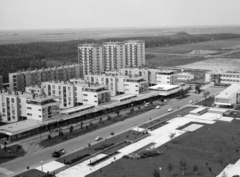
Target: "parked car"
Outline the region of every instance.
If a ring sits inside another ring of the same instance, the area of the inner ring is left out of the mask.
[[[171,108],[169,108],[168,111],[169,112],[173,111],[173,109]]]
[[[157,104],[156,109],[160,109],[161,107],[162,106],[158,105]]]
[[[150,105],[150,103],[145,103],[144,107],[145,106],[146,107]]]
[[[100,136],[97,136],[95,139],[95,141],[98,141],[104,139]]]
[[[52,157],[57,158],[61,157],[64,153],[65,155],[65,151],[66,150],[62,149],[58,151],[55,151],[52,153]]]

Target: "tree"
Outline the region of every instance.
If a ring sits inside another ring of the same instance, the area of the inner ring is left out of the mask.
[[[59,134],[60,138],[62,136],[64,136],[64,134],[60,129]]]
[[[171,175],[172,175],[173,165],[170,163],[169,162],[167,168]]]
[[[48,136],[48,140],[50,140],[52,138],[50,134]]]
[[[196,91],[201,92],[200,87],[200,85],[196,85],[195,88]]]
[[[184,161],[182,160],[179,162],[181,171],[182,171],[182,175],[185,176],[185,171],[187,167],[187,163]]]
[[[234,177],[240,177],[239,175],[233,175],[235,176],[231,176]]]
[[[153,177],[161,177],[160,171],[156,169],[155,169],[153,173]]]
[[[99,118],[99,123],[103,122],[102,121],[102,117]]]
[[[193,171],[196,177],[197,174],[198,168],[198,166],[196,164],[193,166]]]
[[[177,133],[171,133],[170,132],[169,137],[172,141],[173,138],[176,134]]]
[[[72,133],[74,129],[75,128],[71,125],[69,129],[70,131],[70,133]]]
[[[114,112],[119,116],[120,112],[118,109],[117,111]]]
[[[206,101],[206,99],[210,94],[210,92],[206,90],[206,91],[203,92],[203,95],[205,99]]]

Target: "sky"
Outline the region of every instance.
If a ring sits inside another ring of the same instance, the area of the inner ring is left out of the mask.
[[[0,0],[0,30],[34,29],[55,29],[86,28],[98,28],[141,27],[171,27],[194,26],[236,25],[240,25],[240,0]]]

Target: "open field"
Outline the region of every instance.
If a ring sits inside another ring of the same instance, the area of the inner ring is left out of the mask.
[[[197,176],[206,177],[216,177],[229,163],[235,163],[240,157],[240,133],[239,129],[240,121],[234,121],[231,123],[216,123],[212,125],[206,125],[194,132],[189,132],[174,139],[168,143],[166,149],[166,144],[158,148],[159,151],[165,154],[149,158],[137,159],[121,159],[87,176],[90,177],[97,177],[101,176],[110,177],[122,177],[135,176],[140,177],[153,176],[154,169],[159,170],[160,166],[162,176],[175,177],[180,177],[182,174],[179,162],[182,161],[186,162],[185,176],[194,176],[193,166],[195,165],[198,167],[197,172]],[[168,164],[171,163],[173,167],[172,173],[171,175],[168,169]]]
[[[212,59],[208,59],[206,60],[193,63],[191,63],[183,65],[180,65],[177,67],[182,68],[198,69],[213,70],[211,71],[217,70],[219,71],[238,70],[240,66],[240,59],[228,58],[216,58]]]
[[[191,52],[194,50],[201,50],[199,49],[206,50],[218,50],[220,53],[228,51],[232,49],[240,48],[240,40],[238,37],[237,39],[235,38],[236,39],[231,39],[214,41],[200,42],[199,43],[185,44],[172,46],[162,47],[148,48],[147,47],[146,52],[159,53],[164,53],[181,54],[186,54]]]
[[[172,55],[158,54],[159,55],[155,55],[155,57],[148,59],[146,59],[146,63],[147,65],[158,66],[176,66],[189,64],[205,60],[207,60],[207,58],[198,56],[176,56]]]
[[[239,34],[240,32],[239,27],[234,27],[228,26],[226,27],[201,27],[167,28],[162,28],[158,27],[152,28],[116,28],[110,29],[112,28],[88,29],[54,29],[32,30],[24,30],[4,31],[0,31],[0,37],[1,39],[0,44],[19,43],[39,42],[44,41],[50,42],[53,41],[64,41],[82,39],[100,39],[107,38],[126,37],[155,36],[168,35],[177,33],[181,31],[185,31],[190,34],[201,34],[222,33],[232,33]]]

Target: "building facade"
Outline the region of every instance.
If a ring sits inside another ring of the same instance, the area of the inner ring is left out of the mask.
[[[125,43],[123,42],[104,42],[103,45],[103,67],[104,71],[110,71],[122,68],[125,68],[125,54],[126,56],[125,49]]]
[[[84,75],[88,74],[99,73],[103,72],[104,69],[103,68],[102,49],[102,45],[98,44],[79,44],[78,47],[78,60],[79,64],[83,66],[83,73]]]
[[[10,90],[25,91],[25,87],[36,85],[41,85],[42,82],[51,81],[49,80],[68,81],[69,79],[76,78],[82,78],[83,76],[83,68],[82,66],[78,64],[73,64],[75,65],[69,65],[58,67],[43,69],[28,71],[19,72],[15,73],[10,73],[9,76],[9,84]]]
[[[148,81],[147,81],[140,77],[134,77],[136,78],[132,77],[134,78],[127,78],[125,82],[124,83],[124,92],[130,94],[140,94],[144,92],[148,91],[149,85]]]
[[[211,72],[209,72],[205,74],[205,81],[207,82],[211,82],[215,84],[213,85],[229,85],[237,83],[240,83],[240,73],[238,72],[221,72],[223,73],[219,72],[215,73]]]
[[[4,77],[0,76],[0,90],[3,89],[3,78]]]
[[[96,106],[101,104],[106,103],[111,101],[111,95],[110,90],[103,86],[91,86],[89,87],[84,87],[83,90],[83,104],[93,105],[97,105]]]
[[[126,59],[125,57],[126,63],[126,67],[137,67],[145,65],[145,42],[141,40],[128,40],[130,41],[125,41],[125,45]]]
[[[0,94],[0,104],[1,122],[10,123],[16,122],[21,120],[32,119],[43,121],[45,120],[46,116],[45,114],[49,114],[48,119],[53,118],[55,118],[59,116],[59,102],[55,100],[57,99],[55,97],[51,97],[35,94],[23,92],[9,91],[5,91],[1,93]]]

